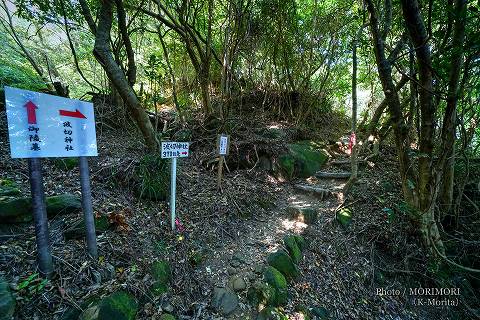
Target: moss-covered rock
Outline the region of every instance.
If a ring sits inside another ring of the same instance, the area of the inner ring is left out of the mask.
[[[298,277],[300,273],[299,270],[291,258],[286,251],[282,250],[278,250],[277,252],[272,253],[267,257],[267,261],[269,265],[273,267],[279,271],[288,279],[292,279]]]
[[[31,197],[0,197],[0,221],[4,223],[17,223],[28,222],[33,220],[32,214],[33,210]],[[46,210],[49,218],[61,215],[75,213],[79,212],[82,207],[80,197],[70,194],[63,194],[61,195],[52,196],[46,198]]]
[[[66,239],[76,239],[84,237],[86,234],[85,220],[82,218],[81,220],[66,229],[64,233]],[[110,229],[112,225],[109,220],[107,216],[101,215],[103,216],[95,217],[95,228],[96,234],[100,234]]]
[[[286,235],[283,240],[288,252],[294,263],[298,264],[301,261],[302,255],[301,251],[294,236],[292,235]]]
[[[3,277],[0,276],[0,320],[10,320],[13,316],[15,310],[16,302],[9,288],[8,284]]]
[[[351,210],[347,208],[344,208],[337,212],[336,218],[342,226],[347,227],[350,225],[352,218],[352,214]]]
[[[320,145],[311,141],[300,141],[300,142],[289,144],[287,153],[280,156],[277,162],[277,170],[280,174],[282,176],[287,179],[291,179],[295,177],[306,178],[314,175],[328,160],[328,153],[322,149]]]
[[[32,209],[31,200],[29,197],[21,197],[17,198],[11,197],[0,197],[0,223],[17,223],[28,222],[33,219],[32,213]]]
[[[171,277],[171,270],[169,264],[165,260],[161,260],[153,263],[151,267],[151,275],[154,281],[153,286],[152,284],[151,290],[154,295],[160,295],[168,291],[169,284]]]
[[[269,266],[264,273],[264,279],[269,285],[275,289],[274,295],[268,302],[268,304],[274,306],[278,306],[286,304],[288,297],[287,282],[283,274],[273,267]]]
[[[305,240],[302,236],[298,235],[293,235],[294,238],[297,244],[297,245],[302,252],[306,249],[307,245],[307,244]]]
[[[258,314],[256,320],[288,320],[288,318],[279,308],[271,307],[266,307]]]
[[[118,291],[103,299],[102,300],[99,305],[98,316],[98,320],[134,320],[138,309],[138,305],[134,297],[130,294],[126,292],[122,291]]]
[[[275,299],[276,295],[276,290],[272,286],[267,283],[261,282],[256,282],[247,290],[247,300],[252,306],[256,307],[260,305],[267,305],[271,303]]]
[[[286,154],[284,154],[279,157],[277,161],[278,166],[278,170],[281,176],[287,179],[291,179],[294,177],[295,163],[295,159],[292,155]]]
[[[50,217],[54,217],[58,215],[70,214],[79,212],[82,208],[81,200],[79,196],[68,194],[64,194],[48,197],[46,199],[46,203],[47,215]]]
[[[291,206],[287,208],[287,211],[290,217],[291,218],[304,223],[309,224],[314,224],[317,222],[318,218],[318,213],[316,209],[312,208],[307,208],[292,206]]]
[[[9,196],[17,196],[21,194],[21,192],[20,190],[14,182],[10,180],[4,179],[5,180],[0,180],[0,197]]]

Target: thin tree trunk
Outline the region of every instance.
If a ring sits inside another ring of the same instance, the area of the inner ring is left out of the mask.
[[[154,129],[146,112],[142,107],[140,102],[133,89],[126,78],[120,66],[115,62],[110,45],[110,33],[112,25],[113,13],[113,0],[104,0],[98,15],[98,25],[96,29],[96,33],[94,49],[94,55],[104,69],[107,75],[129,109],[131,114],[141,131],[144,137],[147,146],[152,152],[158,150],[158,143]]]
[[[452,45],[452,57],[450,61],[451,68],[449,77],[447,103],[443,122],[442,135],[443,146],[442,151],[443,154],[441,164],[442,165],[443,177],[440,187],[440,193],[439,198],[441,209],[443,215],[450,213],[453,202],[454,178],[456,128],[456,113],[459,91],[459,85],[463,59],[463,45],[465,37],[465,30],[466,0],[456,0],[455,21]]]

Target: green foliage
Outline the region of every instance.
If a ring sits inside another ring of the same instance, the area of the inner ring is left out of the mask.
[[[169,264],[165,260],[161,260],[153,263],[151,267],[151,275],[154,281],[151,290],[154,295],[159,295],[166,292],[168,289],[168,284],[170,280],[171,276],[171,272]]]
[[[350,225],[352,218],[352,213],[350,209],[346,208],[341,208],[337,213],[336,217],[339,222],[343,227],[347,227]]]
[[[29,64],[27,60],[17,53],[17,50],[12,40],[8,38],[5,32],[3,32],[3,28],[0,27],[0,44],[2,48],[0,51],[0,95],[3,95],[3,86],[10,86],[30,90],[37,91],[47,88],[41,79]]]
[[[38,273],[33,273],[26,278],[20,281],[17,286],[16,290],[19,295],[24,297],[28,299],[32,298],[33,296],[42,292],[45,288],[48,283],[48,279],[42,279]]]
[[[167,160],[161,158],[160,154],[147,154],[141,159],[136,171],[139,180],[138,189],[137,189],[140,197],[154,200],[162,200],[166,199],[168,190],[169,169]]]

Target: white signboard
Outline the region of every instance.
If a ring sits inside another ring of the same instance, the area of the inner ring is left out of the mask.
[[[161,158],[175,158],[188,157],[189,149],[189,143],[187,142],[162,142],[161,145]]]
[[[219,138],[218,143],[218,147],[219,155],[226,155],[228,154],[229,140],[229,136],[224,135],[220,135]]]
[[[87,156],[97,156],[97,147],[94,114],[93,104],[87,102],[9,87],[5,87],[6,106],[11,154],[12,158],[72,157]]]

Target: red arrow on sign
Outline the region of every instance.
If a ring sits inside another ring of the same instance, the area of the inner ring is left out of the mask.
[[[187,154],[187,152],[183,152],[180,154],[185,155]]]
[[[26,109],[27,107],[27,112],[28,124],[35,124],[37,123],[36,118],[36,109],[38,109],[38,108],[33,102],[29,101],[25,104]]]
[[[60,116],[64,116],[77,118],[81,118],[86,119],[86,116],[81,113],[77,108],[75,111],[61,110],[59,110],[59,112]]]

